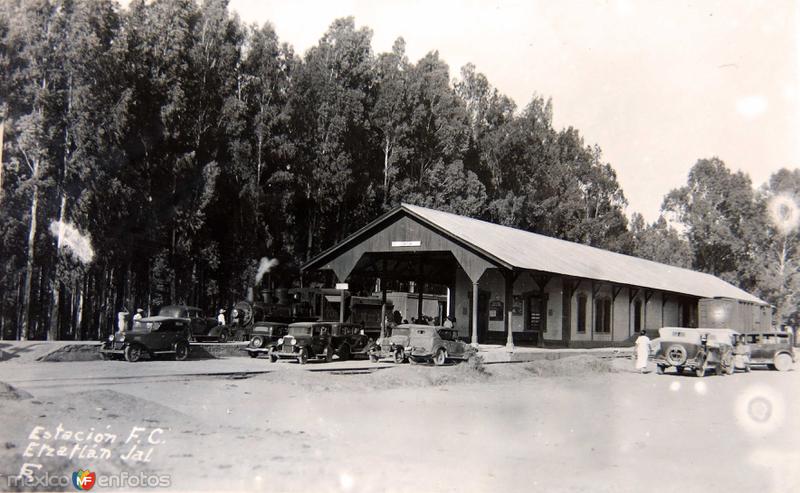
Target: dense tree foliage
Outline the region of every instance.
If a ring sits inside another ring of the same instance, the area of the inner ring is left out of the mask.
[[[300,56],[279,39],[271,25],[247,26],[229,12],[227,0],[177,0],[133,1],[125,11],[112,0],[12,0],[0,3],[0,111],[4,140],[0,181],[0,332],[4,337],[97,338],[111,331],[115,311],[183,302],[214,309],[240,299],[253,284],[259,259],[267,256],[280,262],[265,283],[289,285],[297,281],[300,264],[401,202],[419,204],[579,242],[717,274],[778,304],[783,317],[796,317],[799,292],[797,232],[764,226],[773,196],[800,195],[797,172],[780,173],[757,194],[746,176],[729,172],[720,160],[701,160],[691,172],[687,186],[668,194],[663,214],[683,226],[676,230],[663,218],[649,226],[636,214],[629,228],[624,211],[627,202],[614,172],[598,146],[586,144],[576,128],[555,129],[551,101],[536,95],[521,111],[469,63],[454,81],[447,64],[434,50],[415,62],[408,59],[402,37],[388,53],[373,53],[371,31],[348,18],[335,20],[316,45]]]

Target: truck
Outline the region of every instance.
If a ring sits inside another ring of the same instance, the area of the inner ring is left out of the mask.
[[[707,328],[722,328],[731,329],[741,333],[766,332],[772,330],[773,320],[773,311],[771,306],[729,298],[703,298],[698,301],[699,326]]]

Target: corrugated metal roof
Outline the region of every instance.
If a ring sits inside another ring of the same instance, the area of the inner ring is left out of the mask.
[[[660,290],[707,298],[726,297],[761,304],[767,304],[758,298],[712,275],[676,267],[622,254],[466,217],[403,203],[402,208],[515,268],[541,271]]]

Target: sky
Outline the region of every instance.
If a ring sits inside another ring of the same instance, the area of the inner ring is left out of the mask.
[[[629,203],[627,213],[641,212],[648,221],[656,220],[665,193],[686,184],[689,169],[700,158],[720,157],[731,169],[746,172],[759,187],[779,168],[800,168],[800,2],[789,0],[751,1],[606,0],[523,1],[411,0],[393,1],[231,0],[230,7],[245,23],[272,23],[280,38],[302,53],[315,44],[336,17],[353,16],[357,25],[372,28],[374,53],[389,51],[395,38],[404,37],[408,58],[414,62],[435,49],[450,66],[451,77],[457,77],[462,66],[471,61],[496,88],[524,108],[535,94],[552,98],[556,128],[572,126],[580,130],[587,144],[598,144],[615,170]]]

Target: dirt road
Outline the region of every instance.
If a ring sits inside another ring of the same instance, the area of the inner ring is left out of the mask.
[[[120,362],[48,363],[0,366],[0,380],[15,387],[0,393],[4,425],[0,431],[0,474],[17,474],[24,463],[42,465],[37,471],[71,475],[74,470],[89,468],[100,476],[127,473],[167,475],[172,490],[345,491],[632,491],[752,491],[779,492],[800,491],[800,433],[797,425],[800,373],[759,371],[727,377],[699,377],[631,373],[629,360],[605,360],[585,356],[554,361],[483,367],[392,367],[370,374],[342,375],[301,371],[296,364],[274,364],[242,358],[187,362],[181,365],[166,361],[131,364]],[[75,445],[94,447],[99,457],[74,452]],[[105,436],[99,444],[86,438],[91,432]],[[66,456],[58,457],[59,446],[65,447]]]

